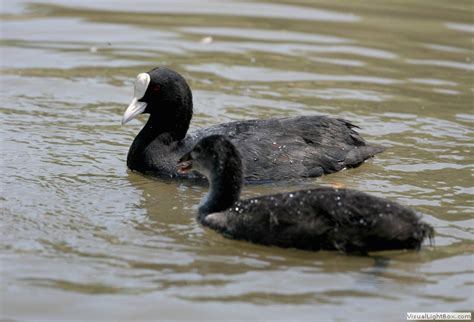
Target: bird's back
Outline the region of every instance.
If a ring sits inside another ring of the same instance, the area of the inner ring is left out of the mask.
[[[239,121],[221,124],[208,128],[196,130],[187,137],[185,144],[191,146],[205,136],[219,134],[227,136],[239,150],[243,159],[245,179],[251,181],[278,180],[302,177],[315,177],[339,171],[346,167],[357,167],[365,160],[384,150],[381,146],[368,145],[355,130],[355,126],[345,120],[331,118],[324,116],[302,116],[290,118],[261,120]]]
[[[347,252],[358,252],[365,253],[371,251],[394,249],[414,249],[419,248],[425,237],[432,237],[433,231],[430,226],[420,221],[420,217],[411,209],[390,201],[353,190],[324,188],[291,192],[238,201],[233,207],[222,213],[210,215],[204,219],[203,223],[232,238],[246,240],[261,244],[312,250],[339,250]]]

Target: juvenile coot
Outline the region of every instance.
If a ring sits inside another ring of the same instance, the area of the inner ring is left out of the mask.
[[[233,144],[223,136],[213,135],[203,139],[188,153],[179,160],[178,171],[187,172],[193,169],[198,171],[207,177],[210,183],[210,190],[199,206],[198,221],[230,238],[245,240],[260,244],[314,250],[337,250],[345,252],[366,253],[372,251],[400,249],[419,249],[426,236],[431,240],[434,234],[432,226],[420,221],[420,216],[412,210],[397,203],[361,192],[347,189],[336,189],[328,187],[284,193],[243,200],[239,200],[243,178],[242,165],[240,154]]]
[[[126,123],[141,113],[150,113],[149,120],[134,140],[128,153],[127,164],[130,169],[159,176],[173,177],[178,176],[175,165],[179,157],[194,146],[202,138],[209,135],[218,134],[226,135],[238,147],[243,158],[245,181],[279,180],[302,177],[315,177],[338,171],[346,167],[357,167],[367,159],[382,151],[382,146],[368,145],[355,130],[356,126],[342,119],[331,118],[324,116],[306,116],[276,119],[237,121],[196,130],[186,136],[193,113],[192,93],[185,79],[175,71],[164,67],[158,67],[146,73],[139,74],[135,82],[134,98],[123,115],[122,124]],[[186,174],[185,177],[193,177],[193,174]]]

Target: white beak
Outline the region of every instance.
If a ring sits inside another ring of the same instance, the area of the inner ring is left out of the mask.
[[[134,118],[138,115],[144,112],[147,106],[147,102],[139,102],[139,99],[143,98],[150,82],[150,75],[147,73],[142,73],[137,76],[134,87],[134,97],[132,101],[129,105],[124,114],[122,118],[122,125],[128,122]]]
[[[138,115],[144,112],[146,108],[147,104],[146,102],[139,102],[137,98],[135,96],[132,101],[129,105],[122,117],[122,125],[126,124],[128,122],[133,119]]]

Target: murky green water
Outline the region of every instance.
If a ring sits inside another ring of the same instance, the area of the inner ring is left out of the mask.
[[[384,1],[356,4],[352,1],[149,1],[44,1],[34,4],[24,1],[1,1],[1,208],[1,318],[16,320],[154,320],[158,319],[217,320],[405,320],[407,311],[469,311],[473,309],[473,178],[473,4],[469,1]],[[390,198],[418,209],[437,230],[436,247],[416,252],[389,252],[370,257],[352,257],[330,252],[315,253],[264,247],[226,239],[199,226],[194,219],[197,204],[207,188],[190,184],[156,180],[126,171],[126,152],[145,118],[120,127],[120,117],[131,98],[134,76],[159,64],[177,69],[189,80],[194,92],[196,112],[192,126],[205,126],[231,120],[309,114],[326,114],[347,118],[361,126],[365,137],[390,149],[360,168],[312,180],[246,187],[243,194],[249,196],[318,185],[339,184]]]

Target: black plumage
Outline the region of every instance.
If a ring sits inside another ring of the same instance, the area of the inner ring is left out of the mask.
[[[243,159],[245,181],[259,181],[288,179],[302,177],[315,177],[339,171],[347,167],[357,167],[367,159],[384,150],[381,146],[367,144],[355,130],[356,126],[345,120],[323,116],[305,116],[277,119],[237,121],[195,130],[187,135],[193,111],[192,93],[184,78],[174,71],[164,67],[160,67],[139,75],[150,75],[144,96],[133,101],[144,106],[141,112],[150,114],[149,120],[131,144],[126,163],[130,169],[158,176],[177,177],[196,177],[192,174],[180,175],[176,172],[175,164],[179,157],[194,146],[199,140],[208,135],[219,134],[227,136],[239,149]],[[127,113],[134,107],[133,102],[124,114],[124,123],[141,113],[126,118]]]
[[[232,143],[222,136],[214,135],[203,139],[189,152],[180,159],[179,169],[183,171],[198,170],[209,178],[210,191],[199,207],[198,219],[200,223],[213,229],[230,238],[245,240],[260,244],[299,248],[309,250],[336,250],[347,252],[367,253],[373,251],[400,249],[419,249],[425,238],[432,239],[434,232],[431,226],[421,221],[420,215],[411,209],[394,202],[355,190],[330,188],[326,187],[278,194],[243,200],[239,200],[241,186],[243,181],[242,166],[239,152]]]

